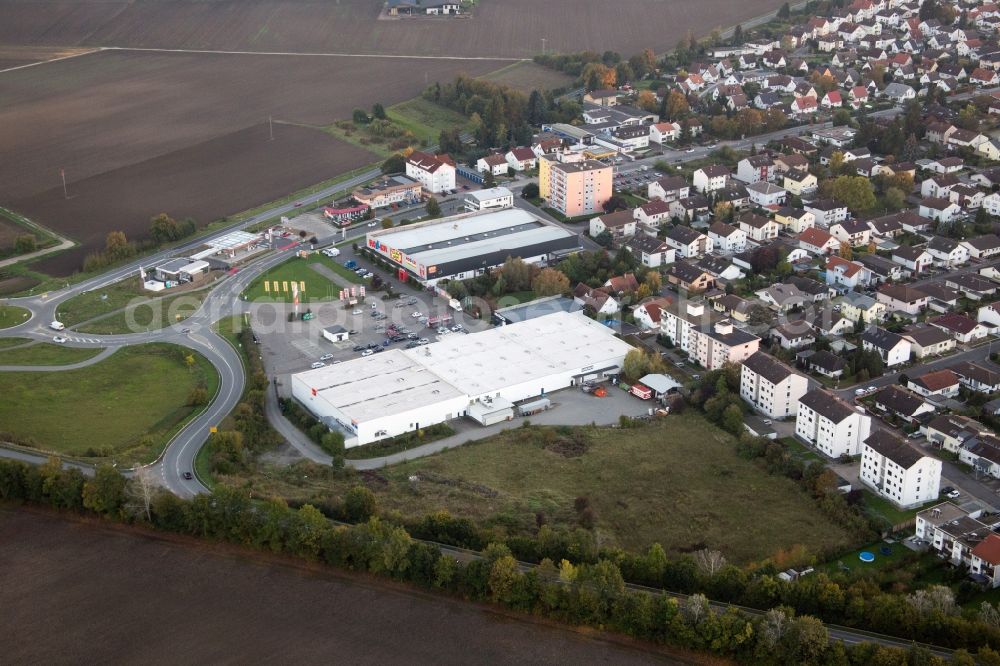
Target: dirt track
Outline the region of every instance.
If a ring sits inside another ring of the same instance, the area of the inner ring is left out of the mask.
[[[206,3],[195,0],[166,0],[151,2],[43,0],[29,3],[13,0],[0,1],[0,43],[69,45],[312,51],[422,55],[483,55],[529,57],[541,51],[541,38],[546,38],[548,51],[615,50],[630,54],[649,46],[662,52],[674,46],[689,30],[699,36],[780,7],[779,0],[580,0],[484,0],[471,19],[376,20],[383,0],[339,0],[335,2],[313,0],[220,0]]]
[[[0,601],[7,620],[0,625],[0,640],[6,663],[190,663],[459,664],[482,663],[523,664],[599,664],[698,663],[673,656],[667,656],[496,613],[485,608],[361,577],[351,577],[327,570],[292,567],[275,560],[219,547],[186,545],[144,537],[127,530],[77,523],[48,514],[0,508]]]

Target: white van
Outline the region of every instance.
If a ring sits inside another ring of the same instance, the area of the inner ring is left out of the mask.
[[[64,324],[58,321],[54,321],[50,323],[50,329],[57,331],[61,331],[65,329]]]

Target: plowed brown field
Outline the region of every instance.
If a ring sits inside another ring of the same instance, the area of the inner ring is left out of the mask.
[[[377,160],[374,154],[341,142],[319,131],[275,124],[275,142],[267,142],[266,119],[320,126],[351,115],[352,110],[379,101],[387,105],[414,97],[423,89],[425,79],[447,81],[462,72],[477,76],[504,66],[503,61],[474,61],[242,55],[170,54],[108,51],[0,74],[0,203],[84,243],[81,249],[45,260],[38,267],[61,276],[79,267],[82,256],[102,244],[107,230],[122,229],[131,237],[143,236],[152,215],[164,211],[176,217],[190,216],[202,223],[246,209]],[[65,168],[72,199],[62,197],[59,168]]]
[[[546,0],[483,0],[472,19],[417,19],[377,20],[383,0],[221,0],[209,2],[198,0],[159,0],[155,2],[41,0],[37,1],[3,0],[0,4],[0,43],[275,51],[315,51],[349,53],[387,53],[411,55],[482,55],[528,57],[540,52],[544,37],[548,51],[613,50],[631,54],[647,46],[662,51],[671,48],[689,30],[697,35],[706,34],[716,27],[725,27],[778,8],[780,0]]]

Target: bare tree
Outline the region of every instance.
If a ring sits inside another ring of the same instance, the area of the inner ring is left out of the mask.
[[[778,608],[773,608],[766,613],[759,627],[763,644],[773,649],[781,641],[788,629],[791,622],[791,619],[784,609]]]
[[[946,615],[956,614],[956,607],[954,593],[950,588],[940,585],[933,585],[926,589],[920,590],[907,596],[907,600],[917,613],[924,616],[937,612]]]
[[[135,471],[126,488],[127,497],[126,504],[126,509],[130,515],[137,517],[144,517],[147,522],[151,521],[151,504],[159,488],[157,484],[155,475],[151,467],[137,465]]]
[[[983,623],[993,627],[1000,627],[1000,609],[984,601],[979,608],[978,619]]]
[[[684,603],[682,611],[692,625],[698,625],[711,611],[708,599],[703,594],[697,593],[690,596]]]
[[[713,576],[719,572],[727,563],[726,559],[720,551],[706,549],[702,549],[694,552],[694,559],[700,571],[704,574],[709,576]]]

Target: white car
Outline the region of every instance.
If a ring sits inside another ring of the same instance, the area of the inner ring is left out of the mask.
[[[354,315],[361,315],[362,313],[363,312],[359,309],[355,309],[352,313]]]
[[[377,223],[375,222],[377,221],[370,221],[367,226],[370,227],[375,227]]]
[[[696,152],[694,148],[690,148],[685,151],[688,154]]]
[[[53,342],[61,344],[67,342],[66,338],[62,336],[54,336],[53,338]]]
[[[318,361],[311,364],[311,368],[314,369],[318,369],[326,366],[324,365],[327,365],[323,362]]]
[[[422,313],[418,311],[415,311],[411,313],[411,317],[415,319],[420,319],[418,318],[422,317]]]
[[[952,490],[946,494],[946,497],[950,499],[957,499],[962,494],[957,490]]]
[[[874,392],[878,390],[876,386],[868,386],[867,388],[866,386],[866,391],[870,393]]]
[[[367,349],[362,352],[361,351],[361,356],[364,357],[370,356],[374,354],[374,351],[371,349]]]
[[[854,390],[855,395],[860,396],[865,395],[866,391],[865,389],[861,388]]]
[[[322,355],[319,360],[322,361],[327,361],[333,359],[333,355],[332,353],[329,353]]]

